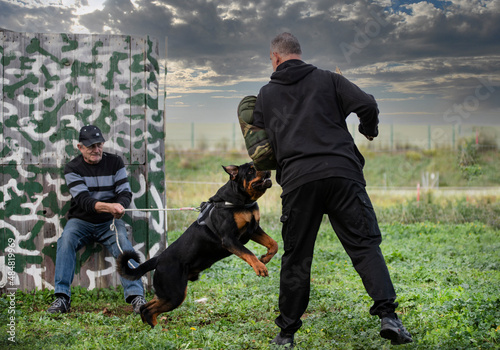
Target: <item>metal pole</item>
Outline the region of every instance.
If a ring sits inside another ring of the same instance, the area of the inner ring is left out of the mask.
[[[165,49],[164,72],[164,128],[165,136],[167,131],[166,114],[166,103],[167,93],[166,89],[167,73],[167,68],[168,46],[168,36],[165,39]],[[164,158],[164,189],[165,193],[164,198],[164,208],[167,209],[167,175],[166,162]],[[164,221],[165,233],[165,248],[169,247],[168,246],[168,212],[166,209],[164,212],[164,217],[165,223]],[[164,141],[166,142],[166,136]]]
[[[394,151],[394,123],[391,123],[391,127],[390,138],[391,151]]]
[[[195,129],[194,122],[192,122],[191,125],[191,149],[194,149],[194,135]]]
[[[453,125],[452,128],[452,148],[454,151],[455,147],[455,125]]]
[[[431,126],[429,123],[428,128],[428,148],[430,151],[431,147]]]

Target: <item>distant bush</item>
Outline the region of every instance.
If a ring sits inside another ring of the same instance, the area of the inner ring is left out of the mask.
[[[422,158],[423,157],[421,153],[420,152],[412,151],[407,151],[405,154],[406,159],[412,161],[420,161]]]
[[[481,167],[478,163],[479,161],[478,148],[479,148],[474,139],[465,139],[459,147],[458,160],[458,164],[463,176],[469,184],[482,175],[482,171]]]
[[[497,150],[498,148],[498,142],[497,144],[498,137],[497,132],[495,129],[489,128],[480,128],[478,136],[478,142],[480,146],[479,151]]]
[[[423,150],[422,152],[424,156],[429,157],[433,157],[437,155],[438,153],[439,152],[435,149],[430,149],[426,150]]]
[[[500,228],[500,202],[492,203],[491,198],[486,198],[482,200],[471,202],[464,198],[457,200],[449,200],[438,202],[429,197],[429,198],[424,197],[420,204],[415,201],[410,201],[383,208],[376,208],[377,218],[382,223],[398,222],[404,224],[411,224],[426,221],[436,223],[458,224],[474,222],[481,222],[495,228]]]

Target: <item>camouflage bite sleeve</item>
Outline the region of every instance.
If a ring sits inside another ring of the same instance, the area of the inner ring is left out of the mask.
[[[240,102],[238,106],[237,112],[240,125],[243,135],[248,153],[253,162],[255,167],[259,170],[272,170],[276,169],[277,165],[276,159],[271,145],[265,130],[252,125],[253,121],[253,113],[257,97],[255,96],[245,96]]]

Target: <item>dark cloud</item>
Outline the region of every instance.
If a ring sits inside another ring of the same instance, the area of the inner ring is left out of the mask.
[[[217,5],[221,6],[225,2],[187,1],[173,1],[163,2],[168,6],[148,1],[137,2],[137,9],[128,1],[107,0],[104,9],[81,17],[79,23],[98,32],[104,32],[106,27],[112,27],[114,32],[138,35],[148,34],[160,39],[160,52],[164,52],[164,38],[168,36],[168,59],[173,60],[182,60],[185,66],[189,67],[210,65],[220,76],[213,79],[220,80],[227,76],[242,73],[237,69],[242,63],[242,58],[264,53],[268,38],[259,28],[259,22],[251,19],[256,17],[256,8],[250,8],[249,4],[230,12],[229,15],[239,17],[223,19]],[[226,2],[227,6],[232,3]]]
[[[40,32],[44,33],[68,31],[71,25],[72,12],[71,10],[53,6],[34,8],[26,7],[7,2],[0,2],[0,27],[9,30],[20,32]]]
[[[180,69],[210,70],[213,74],[199,74],[199,86],[232,84],[236,81],[266,81],[271,73],[268,55],[269,43],[273,36],[283,31],[290,31],[298,37],[303,47],[304,59],[323,68],[332,69],[338,66],[352,79],[374,86],[378,84],[387,93],[427,96],[435,95],[445,101],[444,105],[460,103],[475,90],[478,79],[489,79],[491,88],[499,91],[500,21],[500,7],[494,1],[393,1],[389,8],[386,1],[345,0],[341,1],[321,0],[310,1],[290,0],[237,1],[167,0],[107,0],[101,9],[79,17],[78,24],[87,28],[90,32],[139,35],[147,34],[159,39],[161,55],[165,52],[164,38],[168,36],[168,60],[177,64]],[[0,22],[2,27],[17,31],[62,32],[70,30],[75,16],[71,9],[57,7],[27,8],[0,1]],[[497,108],[499,99],[491,97],[482,101],[480,109],[491,110]]]

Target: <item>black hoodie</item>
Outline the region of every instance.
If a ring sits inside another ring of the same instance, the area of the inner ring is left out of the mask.
[[[353,179],[365,185],[363,173],[364,159],[357,148],[349,131],[345,120],[350,113],[356,113],[360,119],[359,132],[374,137],[378,135],[378,110],[376,100],[341,75],[317,68],[300,60],[288,60],[279,65],[271,77],[271,81],[260,89],[253,116],[253,125],[265,129],[271,142],[278,164],[276,178],[283,190],[282,196],[307,182],[332,177],[341,177]]]

